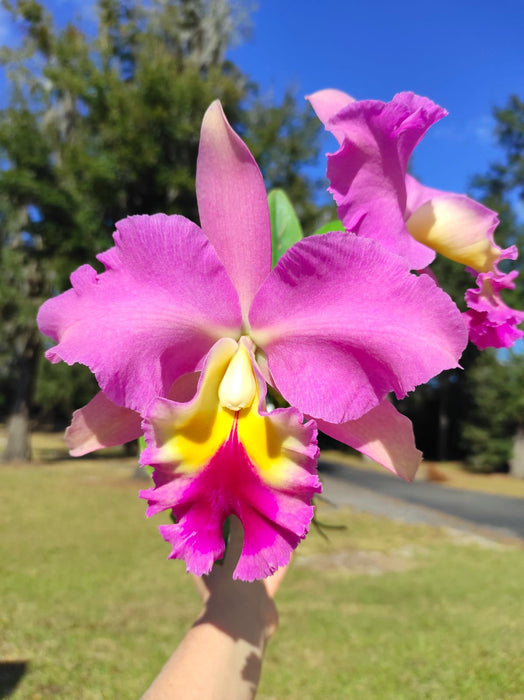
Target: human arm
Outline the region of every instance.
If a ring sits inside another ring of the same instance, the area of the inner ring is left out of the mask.
[[[248,582],[232,580],[232,575],[242,549],[243,535],[241,523],[232,516],[230,539],[223,564],[215,567],[209,575],[194,579],[204,604],[204,609],[153,683],[143,696],[143,700],[169,700],[181,698],[185,700],[247,700],[254,697],[257,689],[266,644],[277,628],[278,616],[273,597],[285,573],[285,569],[280,569],[271,577],[263,581]]]

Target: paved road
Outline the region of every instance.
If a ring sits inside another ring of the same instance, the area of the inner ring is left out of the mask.
[[[469,522],[479,527],[496,531],[502,535],[524,538],[524,499],[493,495],[448,488],[430,482],[417,482],[410,484],[386,474],[354,468],[321,458],[319,469],[324,487],[322,497],[336,505],[349,505],[357,509],[409,522],[425,522],[437,525],[446,524],[460,528]]]

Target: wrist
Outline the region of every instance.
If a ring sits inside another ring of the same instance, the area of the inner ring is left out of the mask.
[[[255,646],[266,643],[276,630],[278,623],[277,611],[273,600],[268,597],[264,587],[257,584],[243,584],[235,590],[212,592],[206,601],[202,612],[195,624],[211,624],[235,639],[244,639]]]

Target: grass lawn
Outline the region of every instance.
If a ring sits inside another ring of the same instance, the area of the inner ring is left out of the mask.
[[[268,648],[258,698],[262,700],[336,700],[347,698],[358,700],[496,700],[524,698],[524,549],[512,543],[479,543],[427,526],[411,526],[348,511],[319,509],[319,519],[346,529],[329,531],[329,543],[313,530],[298,552],[278,598],[281,626]],[[144,518],[145,503],[135,496],[144,483],[133,479],[134,459],[99,459],[65,460],[21,467],[0,467],[1,508],[0,513],[0,680],[3,662],[27,662],[27,671],[11,697],[26,700],[45,698],[123,700],[138,698],[170,654],[199,610],[198,599],[182,563],[167,561],[168,546],[157,533],[157,525],[169,519],[160,516],[148,521]]]

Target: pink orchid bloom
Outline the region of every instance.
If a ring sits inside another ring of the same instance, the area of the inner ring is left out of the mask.
[[[517,259],[517,246],[502,249],[494,243],[493,233],[498,223],[498,214],[464,195],[445,192],[425,187],[407,173],[408,160],[414,148],[432,125],[446,115],[446,111],[428,99],[409,93],[399,93],[388,103],[371,100],[357,101],[338,90],[321,90],[308,98],[319,118],[340,144],[340,150],[328,156],[327,174],[331,184],[330,188],[338,207],[339,217],[347,230],[376,240],[388,250],[403,255],[413,270],[421,270],[433,261],[436,252],[464,265],[475,275],[478,288],[466,291],[468,310],[464,315],[471,340],[481,349],[488,347],[509,347],[515,340],[524,336],[524,332],[515,327],[524,320],[524,313],[510,308],[500,299],[500,289],[513,289],[515,273],[505,274],[497,268],[503,259]]]
[[[317,456],[316,427],[371,456],[407,480],[413,477],[420,460],[409,421],[386,400],[390,390],[400,397],[446,368],[455,367],[468,338],[458,309],[428,276],[411,275],[401,257],[390,254],[373,241],[338,232],[302,240],[290,248],[271,270],[271,236],[268,205],[262,176],[248,148],[228,124],[219,102],[213,103],[204,116],[197,166],[197,196],[202,229],[181,216],[133,216],[117,223],[114,247],[97,257],[107,268],[100,274],[86,264],[71,276],[73,288],[43,304],[38,316],[40,329],[58,343],[46,353],[51,362],[85,363],[96,376],[102,392],[75,415],[68,437],[74,454],[129,440],[144,432],[147,445],[140,462],[153,466],[154,487],[140,493],[149,502],[148,515],[171,509],[177,522],[159,528],[172,547],[170,558],[184,558],[189,572],[207,573],[224,551],[222,528],[225,518],[234,513],[243,524],[246,539],[234,577],[249,580],[266,576],[288,561],[292,550],[306,534],[313,514],[312,496],[321,490],[315,469]],[[293,407],[267,411],[265,400],[268,384]]]

